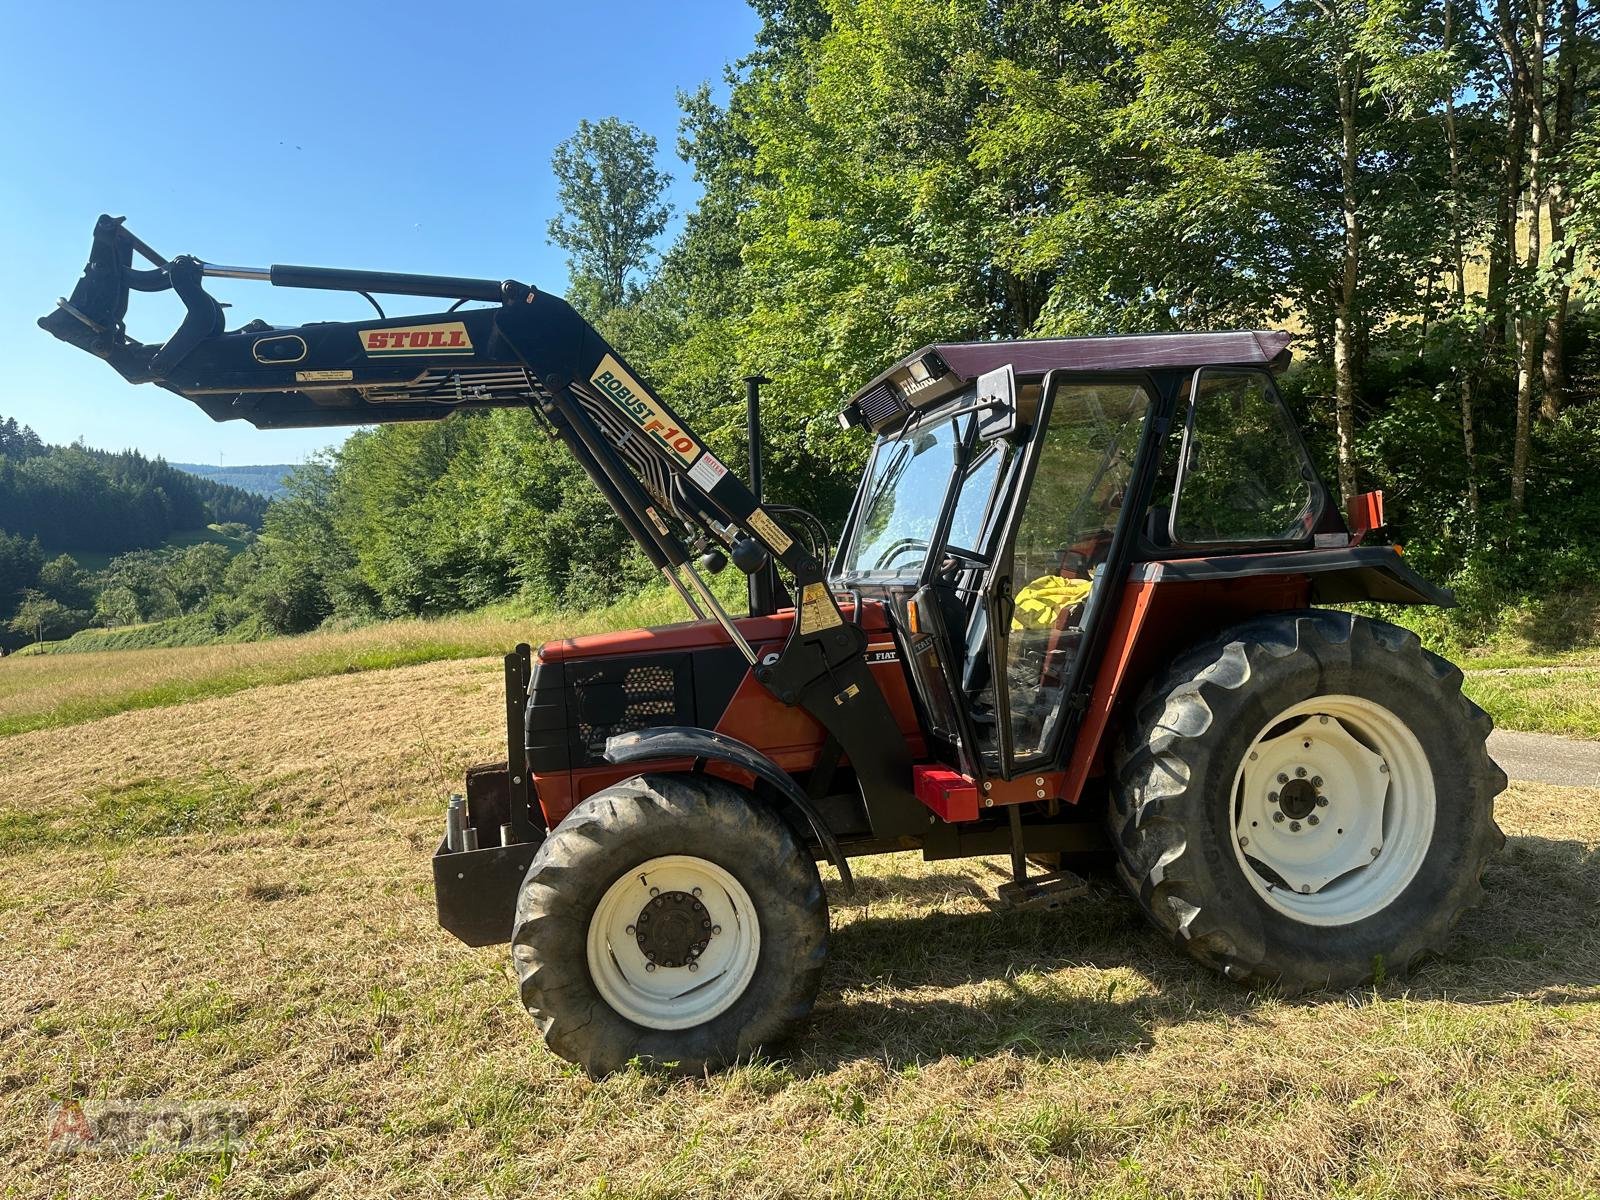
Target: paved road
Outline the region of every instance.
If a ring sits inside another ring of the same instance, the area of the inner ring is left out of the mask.
[[[1546,734],[1496,730],[1491,735],[1488,745],[1491,754],[1510,778],[1570,786],[1600,787],[1600,741],[1587,741]]]

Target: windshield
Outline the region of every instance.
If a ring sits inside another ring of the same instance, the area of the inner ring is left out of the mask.
[[[894,439],[880,442],[873,456],[861,515],[843,565],[845,575],[886,574],[914,574],[920,569],[939,519],[968,417],[924,422]]]

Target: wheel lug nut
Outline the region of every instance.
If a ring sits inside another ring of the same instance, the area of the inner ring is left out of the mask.
[[[1310,894],[1310,887],[1306,884],[1302,884],[1299,889],[1302,894]]]
[[[1369,852],[1373,858],[1380,856],[1381,851],[1380,847],[1372,847]]]
[[[1287,774],[1280,772],[1277,776],[1277,782],[1280,784],[1285,784],[1288,782],[1289,778]]]
[[[653,972],[657,969],[657,965],[653,962],[647,962],[645,970],[648,972]]]
[[[712,923],[708,920],[702,920],[702,929],[712,929]]]
[[[1312,786],[1320,789],[1323,785],[1323,780],[1321,776],[1313,776],[1311,780]]]
[[[695,897],[700,897],[702,894],[702,889],[698,887],[694,887],[691,894]]]
[[[689,972],[697,972],[699,968],[697,962],[692,961],[687,964]]]
[[[651,887],[649,890],[649,894],[652,896],[658,896],[660,893],[660,889],[656,887]]]
[[[1298,832],[1301,828],[1300,822],[1296,821],[1292,821],[1290,824],[1290,832]]]
[[[1239,837],[1239,844],[1241,848],[1249,846],[1249,837]]]
[[[1327,797],[1319,795],[1317,798],[1317,803],[1319,807],[1325,807],[1329,804]]]
[[[1285,814],[1281,811],[1273,812],[1273,820],[1280,823],[1286,819]]]
[[[1314,826],[1320,824],[1320,819],[1316,814],[1312,814],[1307,817],[1307,821],[1309,824]]]
[[[713,925],[712,930],[713,935],[720,934],[722,931],[720,925]]]
[[[1305,778],[1307,775],[1307,770],[1303,767],[1297,767],[1295,773],[1297,778]]]
[[[633,925],[627,925],[625,932],[629,935],[634,935],[636,932],[636,927]]]

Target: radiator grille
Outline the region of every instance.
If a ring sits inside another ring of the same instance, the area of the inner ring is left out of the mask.
[[[664,725],[693,724],[692,706],[688,707],[688,662],[685,658],[672,666],[658,664],[629,666],[601,664],[572,683],[576,732],[591,761],[600,761],[606,740],[613,735]]]

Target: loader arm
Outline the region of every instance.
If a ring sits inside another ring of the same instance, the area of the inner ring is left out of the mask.
[[[786,704],[803,707],[840,740],[865,788],[909,789],[909,760],[891,712],[865,661],[866,637],[856,623],[846,622],[828,584],[825,565],[771,513],[597,331],[564,300],[519,282],[276,265],[262,269],[219,266],[191,257],[163,258],[126,229],[121,218],[102,216],[96,225],[90,259],[72,295],[38,323],[54,336],[103,358],[130,383],[153,382],[193,402],[216,421],[242,419],[261,429],[367,424],[440,419],[459,410],[527,406],[543,416],[610,504],[632,537],[698,616],[715,618],[751,664],[759,680]],[[786,645],[775,661],[757,663],[755,652],[694,569],[692,550],[713,541],[731,547],[733,561],[750,573],[772,558],[793,576],[797,611]],[[223,308],[203,288],[205,277],[258,280],[278,286],[361,293],[378,309],[372,320],[279,327],[256,321],[228,331]],[[128,336],[124,322],[131,291],[170,290],[183,301],[187,314],[176,333],[163,344],[143,344]],[[455,300],[443,313],[388,317],[372,298],[373,293]],[[135,269],[135,253],[152,265]]]

